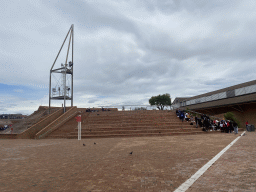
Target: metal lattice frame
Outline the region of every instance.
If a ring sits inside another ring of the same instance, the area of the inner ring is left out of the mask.
[[[71,100],[71,107],[73,107],[73,67],[73,57],[74,39],[74,25],[72,24],[68,32],[60,49],[50,70],[49,92],[49,114],[51,111],[51,100],[64,100],[64,114],[66,111],[66,100]],[[51,77],[52,73],[63,73],[65,74],[64,89],[64,96],[54,97],[52,97],[51,82]],[[64,45],[68,36],[71,36],[69,37],[69,41],[68,48],[66,58],[64,66],[60,68],[54,69],[53,68]],[[69,74],[71,75],[71,97],[67,96],[66,95],[66,75]],[[72,61],[68,63],[70,68],[67,68],[67,64],[70,47],[71,44],[72,54]],[[72,41],[72,45],[71,43]]]

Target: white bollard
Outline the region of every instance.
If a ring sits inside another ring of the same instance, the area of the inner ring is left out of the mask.
[[[81,140],[81,115],[79,115],[76,117],[76,121],[78,122],[78,140]]]
[[[78,122],[78,128],[79,126],[78,131],[78,140],[81,140],[81,122]]]

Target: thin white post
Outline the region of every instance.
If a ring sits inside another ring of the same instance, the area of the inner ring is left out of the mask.
[[[80,137],[80,129],[79,125],[80,125],[78,121],[78,141]]]
[[[81,120],[79,123],[79,127],[80,131],[79,140],[81,140]]]
[[[78,123],[78,140],[81,140],[81,115],[78,115],[76,118],[76,119]]]

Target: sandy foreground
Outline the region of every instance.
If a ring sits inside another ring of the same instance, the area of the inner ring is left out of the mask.
[[[32,140],[0,140],[0,157],[1,161],[0,166],[1,170],[0,191],[40,191],[44,192],[57,191],[164,191],[173,191],[184,182],[206,163],[210,160],[238,136],[233,134],[220,133],[218,134],[205,134],[181,136],[145,137],[112,138],[92,139],[84,139],[80,141],[73,139],[54,139]],[[132,155],[129,153],[133,151]]]

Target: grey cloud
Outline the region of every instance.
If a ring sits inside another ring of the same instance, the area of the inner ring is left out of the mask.
[[[99,100],[97,99],[91,99],[87,102],[90,103],[94,103]]]
[[[168,0],[158,1],[149,1],[145,0],[135,1],[32,1],[23,2],[9,1],[3,0],[5,9],[0,8],[3,18],[2,27],[0,31],[0,53],[2,57],[0,76],[0,81],[5,84],[12,83],[41,85],[48,86],[49,80],[49,70],[71,24],[75,24],[74,61],[74,95],[76,99],[86,98],[85,105],[95,105],[109,101],[117,101],[115,105],[122,105],[134,103],[138,104],[147,103],[150,96],[161,94],[168,92],[172,97],[194,95],[255,79],[255,49],[256,39],[254,34],[255,16],[255,3],[250,1],[208,1],[193,0],[189,1]],[[65,46],[55,67],[58,67],[65,61],[66,48]],[[109,97],[105,98],[98,98],[99,95]],[[44,89],[46,96],[48,91]],[[10,15],[12,9],[14,14]]]
[[[137,29],[135,24],[128,19],[116,9],[109,4],[105,2],[95,3],[95,4],[84,1],[80,1],[79,3],[75,3],[72,1],[67,1],[60,4],[56,4],[57,10],[60,13],[65,13],[64,17],[68,18],[72,15],[75,16],[76,20],[79,24],[78,28],[79,27],[91,35],[96,31],[103,28],[110,28],[126,33],[136,34],[139,38],[140,34]]]
[[[220,85],[226,82],[227,79],[223,78],[217,78],[219,79],[209,80],[204,81],[204,84],[207,85],[211,86],[216,85]]]

